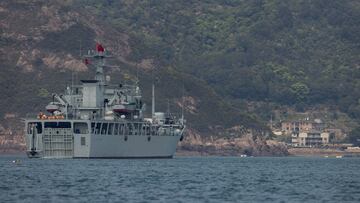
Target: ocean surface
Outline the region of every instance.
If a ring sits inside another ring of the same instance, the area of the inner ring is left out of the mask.
[[[32,159],[19,156],[0,156],[0,202],[263,202],[360,202],[360,158],[330,158],[286,157],[282,158],[266,157],[248,157],[244,158],[234,157],[176,157],[172,159]],[[17,159],[19,163],[12,163]]]

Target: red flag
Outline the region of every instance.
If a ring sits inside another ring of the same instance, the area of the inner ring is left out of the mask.
[[[97,43],[96,44],[96,50],[99,52],[103,52],[106,50],[104,48],[101,44]]]
[[[90,60],[87,58],[84,59],[84,64],[86,65],[90,64]]]

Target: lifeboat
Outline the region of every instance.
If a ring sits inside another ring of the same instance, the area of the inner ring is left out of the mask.
[[[127,114],[131,113],[135,111],[135,105],[127,104],[116,104],[118,105],[114,105],[112,109],[113,109],[113,112],[121,114]]]
[[[59,110],[59,106],[55,104],[50,103],[50,105],[49,103],[46,107],[46,110],[50,113],[54,113],[54,112]]]

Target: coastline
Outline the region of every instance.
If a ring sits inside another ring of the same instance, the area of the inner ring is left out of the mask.
[[[247,139],[246,142],[231,142],[227,141],[226,143],[222,142],[218,143],[214,142],[206,143],[201,142],[197,143],[193,142],[184,142],[179,144],[176,151],[175,156],[181,157],[204,156],[222,156],[227,157],[234,156],[243,157],[241,156],[268,157],[282,157],[286,156],[303,157],[360,157],[360,149],[354,150],[355,149],[323,148],[311,148],[289,147],[287,149],[284,145],[271,141],[254,142],[252,139]],[[0,146],[0,155],[10,155],[19,156],[26,155],[24,145],[11,143],[14,145],[9,144]]]
[[[307,149],[291,148],[288,150],[290,154],[283,156],[285,155],[264,155],[254,156],[257,157],[327,157],[332,158],[339,157],[337,158],[348,157],[360,157],[360,152],[351,152],[343,151],[336,149],[321,149],[317,148]],[[235,153],[226,154],[222,153],[211,153],[204,151],[177,150],[175,154],[175,157],[243,157],[241,154]],[[10,150],[12,151],[2,151],[0,152],[0,156],[22,156],[26,157],[26,155],[25,151],[19,150],[21,151]]]
[[[289,148],[288,151],[290,156],[315,157],[360,157],[360,151],[341,150],[339,149],[332,149],[312,148]]]

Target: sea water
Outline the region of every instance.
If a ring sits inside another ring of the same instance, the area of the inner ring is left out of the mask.
[[[0,156],[0,202],[262,202],[360,202],[360,158],[325,158],[285,157],[281,158],[271,157],[176,157],[172,159],[29,159],[25,157],[7,156]]]

